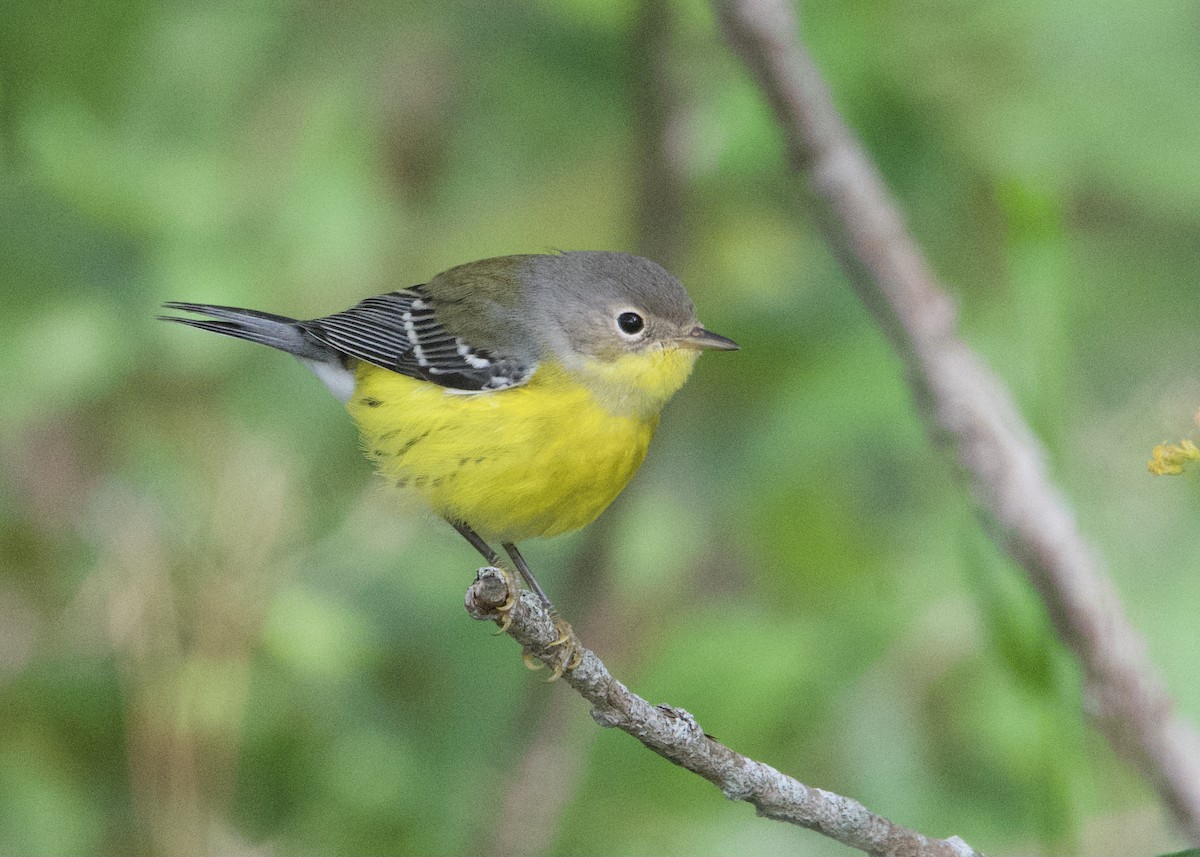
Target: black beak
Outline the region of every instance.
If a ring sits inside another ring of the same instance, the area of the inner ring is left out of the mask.
[[[685,335],[679,338],[678,342],[681,346],[699,349],[710,349],[730,351],[739,350],[739,345],[732,340],[707,330],[702,326],[696,326]]]

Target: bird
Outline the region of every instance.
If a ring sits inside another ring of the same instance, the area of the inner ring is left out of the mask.
[[[738,344],[703,327],[685,287],[654,261],[623,252],[568,251],[489,258],[452,267],[419,285],[368,298],[342,312],[307,320],[247,309],[189,302],[167,302],[164,308],[191,316],[162,315],[158,318],[264,345],[295,355],[346,406],[379,473],[397,489],[415,496],[454,528],[509,581],[509,601],[500,610],[505,629],[520,586],[493,546],[499,543],[523,579],[554,617],[563,653],[552,678],[579,665],[582,650],[570,626],[560,618],[517,547],[517,542],[575,531],[592,522],[612,503],[642,464],[666,403],[684,384],[702,350],[738,350]]]

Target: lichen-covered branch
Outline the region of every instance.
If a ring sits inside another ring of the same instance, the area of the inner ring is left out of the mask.
[[[622,729],[664,758],[712,782],[729,799],[750,802],[761,816],[802,826],[873,855],[892,857],[982,857],[959,838],[933,839],[903,827],[873,813],[849,798],[805,785],[768,765],[743,756],[708,736],[688,712],[665,704],[653,705],[618,682],[594,653],[584,649],[581,664],[561,677],[593,706],[592,714],[598,725]],[[562,658],[554,644],[558,634],[552,618],[535,595],[525,592],[513,607],[507,633],[521,645],[525,654],[552,667]],[[475,619],[494,620],[510,595],[504,575],[494,568],[482,568],[466,595],[466,608]]]
[[[1080,661],[1085,675],[1086,708],[1117,750],[1131,760],[1161,796],[1188,838],[1200,845],[1200,739],[1193,725],[1176,715],[1173,702],[1140,637],[1127,620],[1116,591],[1076,524],[1072,511],[1050,479],[1042,447],[1019,414],[1007,389],[955,333],[955,309],[912,238],[880,175],[836,109],[828,89],[798,36],[794,14],[786,0],[713,0],[726,39],[750,69],[774,111],[793,167],[809,177],[816,196],[816,217],[852,283],[902,357],[911,389],[936,441],[957,457],[984,524],[996,542],[1022,565],[1041,596],[1060,637]]]

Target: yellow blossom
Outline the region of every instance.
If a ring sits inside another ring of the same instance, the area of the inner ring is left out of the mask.
[[[1178,475],[1184,471],[1186,465],[1192,462],[1200,461],[1200,450],[1194,442],[1185,439],[1178,444],[1161,444],[1155,447],[1152,453],[1152,458],[1147,465],[1150,472],[1156,475]]]

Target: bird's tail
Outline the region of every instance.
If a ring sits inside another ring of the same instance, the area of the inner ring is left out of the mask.
[[[340,401],[347,402],[352,395],[355,385],[355,374],[350,360],[344,355],[319,341],[304,330],[303,324],[292,318],[248,309],[182,302],[169,302],[164,304],[164,308],[209,316],[209,318],[192,318],[162,315],[158,318],[272,347],[294,355],[315,374]]]
[[[192,318],[164,315],[158,316],[159,320],[171,321],[272,347],[306,359],[327,360],[330,356],[330,350],[306,334],[293,318],[248,309],[183,302],[169,302],[164,304],[164,308],[209,316],[209,318]]]

